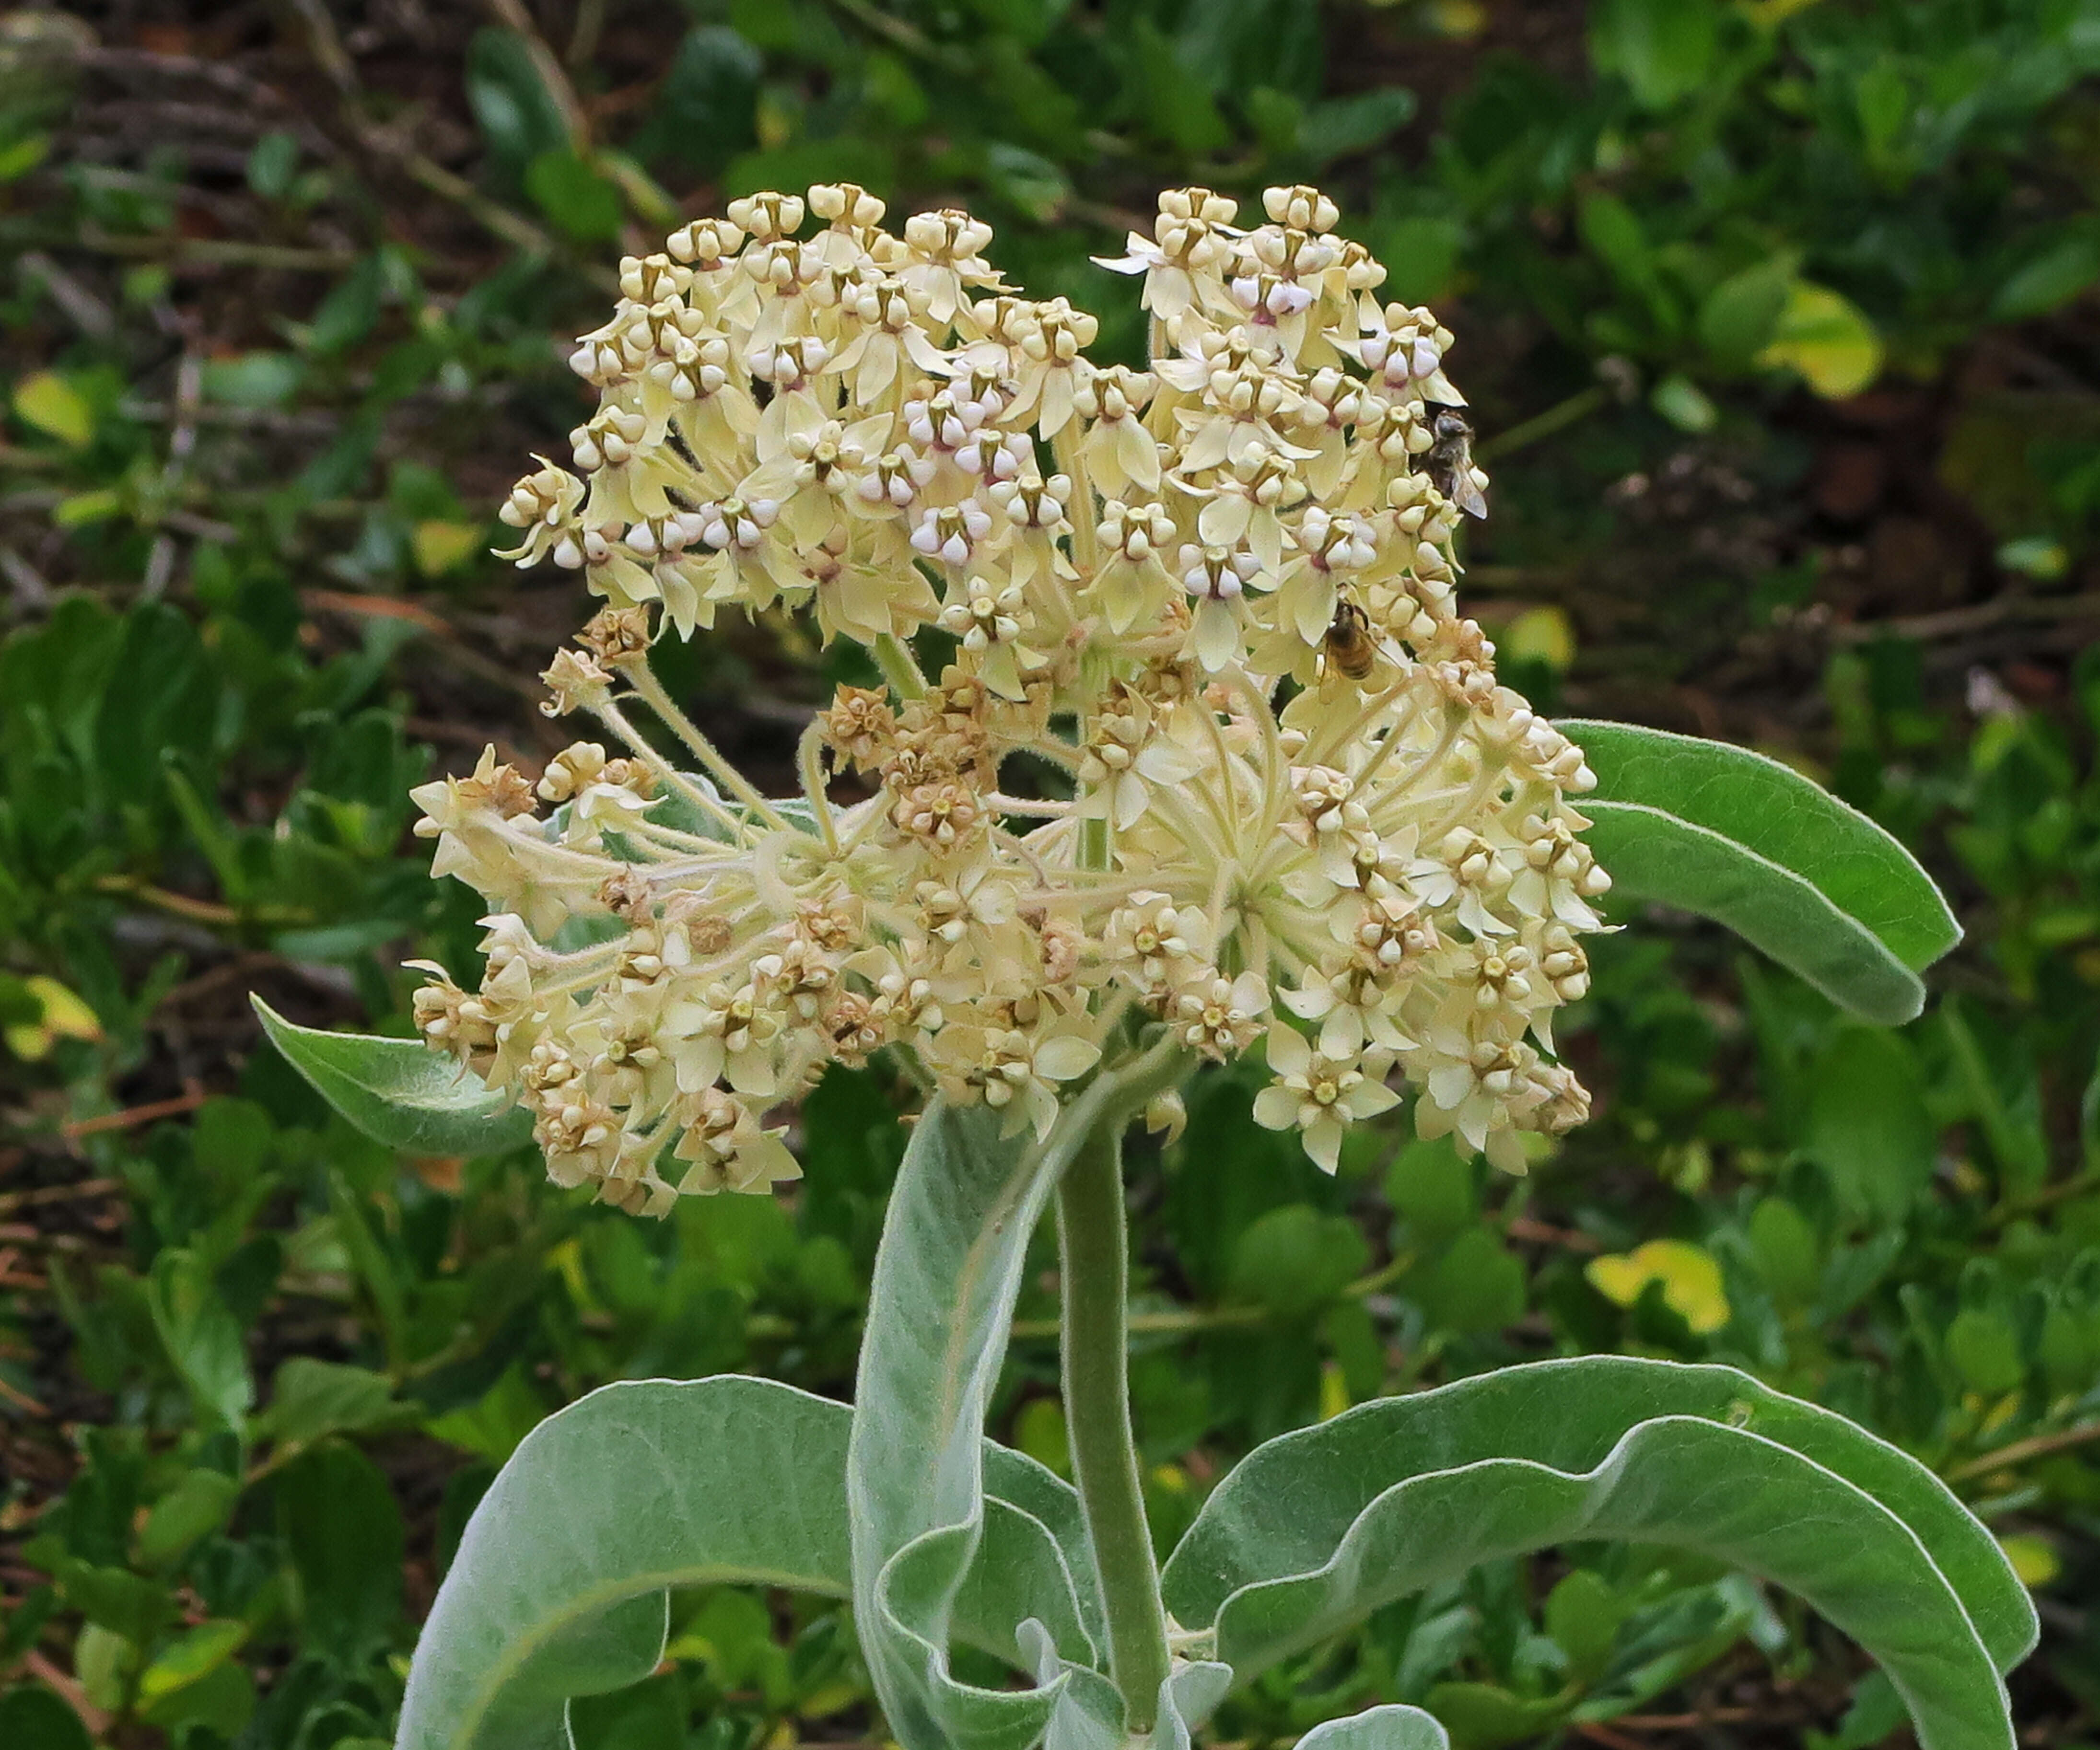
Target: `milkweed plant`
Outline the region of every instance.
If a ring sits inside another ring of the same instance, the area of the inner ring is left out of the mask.
[[[489,907],[478,985],[419,962],[416,1043],[267,1024],[280,1048],[347,1117],[401,1148],[486,1153],[532,1135],[553,1179],[636,1214],[796,1179],[790,1116],[828,1066],[884,1057],[923,1091],[882,1234],[851,1408],[752,1377],[608,1386],[526,1439],[474,1514],[411,1666],[400,1750],[558,1745],[570,1698],[638,1682],[660,1662],[672,1586],[741,1580],[847,1598],[890,1735],[906,1750],[1185,1750],[1225,1695],[1279,1660],[1476,1563],[1581,1538],[1696,1549],[1793,1591],[1882,1662],[1929,1750],[2010,1750],[2005,1673],[2033,1644],[2034,1613],[1995,1541],[1930,1471],[1861,1429],[1728,1369],[1600,1356],[1524,1364],[1358,1408],[1262,1446],[1218,1484],[1162,1567],[1147,1525],[1127,1402],[1123,1135],[1135,1122],[1173,1132],[1187,1078],[1246,1055],[1267,1074],[1252,1113],[1331,1172],[1349,1128],[1410,1101],[1414,1127],[1520,1175],[1535,1141],[1582,1122],[1590,1096],[1555,1048],[1555,1012],[1582,996],[1603,896],[1661,901],[1721,920],[1852,1010],[1885,1020],[1917,1012],[1921,971],[1958,935],[1938,892],[1891,839],[1788,769],[1743,751],[1617,725],[1549,722],[1496,676],[1494,646],[1458,603],[1462,527],[1487,508],[1440,324],[1379,293],[1386,272],[1314,188],[1270,188],[1253,224],[1228,196],[1181,188],[1107,267],[1141,280],[1147,368],[1094,364],[1095,317],[1010,289],[987,258],[990,227],[963,211],[920,213],[893,232],[868,191],[833,184],[742,199],[620,265],[618,308],[571,355],[598,408],[501,506],[514,562],[573,571],[602,604],[541,678],[579,737],[535,778],[496,760],[415,791],[439,875],[468,883]],[[819,637],[860,646],[880,685],[840,687],[800,740],[798,794],[769,798],[725,759],[650,666],[657,640],[694,637],[725,615],[812,614]],[[983,1435],[1032,1231],[1054,1210],[1073,1484]],[[1420,1709],[1381,1705],[1311,1734],[1333,1750],[1439,1750],[1443,1729]],[[1012,1683],[984,1688],[951,1668],[957,1645],[1003,1660]]]

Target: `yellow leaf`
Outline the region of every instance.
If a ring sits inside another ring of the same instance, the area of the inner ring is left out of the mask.
[[[1351,1407],[1349,1391],[1340,1367],[1330,1360],[1321,1365],[1318,1417],[1324,1421],[1339,1415]]]
[[[1480,34],[1489,24],[1488,9],[1477,0],[1434,0],[1428,10],[1432,26],[1440,36],[1458,40],[1469,40]]]
[[[1840,399],[1864,390],[1879,373],[1884,358],[1881,338],[1865,315],[1836,291],[1798,279],[1792,283],[1771,342],[1757,356],[1760,365],[1794,369],[1819,396]]]
[[[1745,0],[1745,9],[1755,25],[1761,30],[1775,30],[1793,15],[1819,3],[1819,0]]]
[[[1556,672],[1565,671],[1573,662],[1576,643],[1573,626],[1565,611],[1555,606],[1540,606],[1524,610],[1507,623],[1495,642],[1507,656],[1539,661]]]
[[[2001,1546],[2021,1583],[2033,1589],[2047,1585],[2061,1572],[2061,1562],[2052,1545],[2037,1536],[2018,1534],[2001,1538]]]
[[[1026,1404],[1015,1420],[1013,1445],[1061,1476],[1069,1477],[1072,1472],[1069,1431],[1061,1405],[1055,1398],[1039,1398]]]
[[[43,1004],[43,1025],[58,1035],[86,1040],[99,1040],[103,1035],[97,1017],[85,1001],[54,978],[36,974],[24,981]]]
[[[28,990],[40,1001],[42,1011],[38,1020],[9,1025],[4,1031],[5,1044],[15,1056],[29,1062],[42,1060],[60,1037],[92,1041],[104,1037],[97,1017],[87,1004],[59,981],[38,974],[24,981]]]
[[[457,567],[481,545],[483,531],[479,524],[431,519],[420,522],[414,527],[412,540],[412,555],[418,571],[426,577],[436,577]]]
[[[66,379],[55,372],[45,372],[29,376],[17,385],[13,395],[13,410],[24,422],[74,448],[85,447],[93,439],[94,412],[89,403]]]
[[[103,488],[72,495],[60,500],[52,511],[52,520],[58,527],[70,529],[105,520],[121,514],[123,509],[123,496],[114,487]]]
[[[1650,1281],[1660,1282],[1665,1303],[1681,1316],[1695,1334],[1708,1335],[1725,1327],[1731,1316],[1719,1267],[1712,1256],[1699,1246],[1683,1241],[1658,1240],[1645,1243],[1630,1254],[1601,1256],[1591,1261],[1585,1273],[1593,1286],[1617,1305],[1630,1308],[1639,1300]]]

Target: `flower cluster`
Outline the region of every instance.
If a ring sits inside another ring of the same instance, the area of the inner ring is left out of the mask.
[[[1485,505],[1436,317],[1377,297],[1385,274],[1314,189],[1272,188],[1251,227],[1230,199],[1201,188],[1165,193],[1152,231],[1105,267],[1144,277],[1149,368],[1092,363],[1096,320],[1065,302],[1018,297],[985,259],[990,228],[961,211],[919,214],[893,234],[866,190],[826,186],[742,200],[621,267],[619,309],[572,356],[600,405],[571,436],[574,469],[542,461],[502,508],[522,538],[505,557],[574,570],[606,605],[546,673],[550,714],[587,713],[604,738],[571,746],[536,783],[496,761],[417,791],[438,859],[490,901],[485,980],[470,994],[435,968],[417,1003],[426,1038],[532,1108],[552,1175],[631,1209],[661,1211],[679,1192],[762,1189],[796,1171],[773,1115],[833,1063],[891,1047],[952,1100],[984,1101],[1042,1134],[1074,1082],[1165,1029],[1193,1056],[1224,1060],[1262,1045],[1272,1078],[1255,1112],[1332,1170],[1345,1130],[1418,1087],[1415,1124],[1522,1170],[1521,1131],[1560,1132],[1585,1117],[1588,1095],[1551,1051],[1552,1011],[1584,991],[1593,900],[1608,886],[1568,799],[1593,782],[1579,751],[1495,677],[1492,644],[1454,605],[1456,529]],[[840,690],[802,740],[801,797],[769,800],[724,760],[650,672],[651,640],[711,625],[721,611],[810,610],[823,635],[867,646],[885,684]],[[664,759],[636,712],[673,731],[691,760]]]

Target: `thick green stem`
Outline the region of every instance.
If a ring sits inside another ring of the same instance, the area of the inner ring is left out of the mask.
[[[924,697],[927,683],[909,646],[891,633],[879,633],[872,647],[873,655],[886,681],[903,701],[909,702]]]
[[[1121,1169],[1121,1138],[1128,1115],[1121,1110],[1102,1119],[1082,1144],[1059,1185],[1057,1199],[1062,1308],[1062,1383],[1073,1466],[1104,1595],[1113,1678],[1124,1699],[1127,1731],[1148,1733],[1155,1723],[1158,1693],[1170,1669],[1166,1621],[1144,1501],[1129,1409],[1126,1317],[1127,1285],[1127,1221]]]

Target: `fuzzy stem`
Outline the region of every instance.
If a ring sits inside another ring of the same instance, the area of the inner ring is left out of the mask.
[[[910,647],[892,633],[879,633],[871,650],[885,681],[905,703],[924,697],[927,689],[926,681]]]
[[[1170,1670],[1166,1619],[1145,1507],[1129,1409],[1126,1315],[1127,1289],[1127,1220],[1121,1168],[1121,1136],[1128,1113],[1121,1109],[1097,1125],[1083,1141],[1057,1188],[1057,1222],[1061,1263],[1062,1386],[1074,1470],[1103,1590],[1112,1676],[1124,1699],[1127,1732],[1149,1733],[1155,1721],[1158,1692]]]
[[[791,825],[774,806],[721,752],[671,697],[646,663],[630,665],[626,676],[634,691],[687,746],[721,787],[734,796],[764,822],[775,831],[791,830]]]
[[[798,742],[798,766],[804,791],[828,856],[836,860],[840,857],[841,849],[823,772],[823,758],[825,745],[821,721],[812,720]]]

